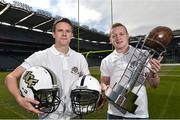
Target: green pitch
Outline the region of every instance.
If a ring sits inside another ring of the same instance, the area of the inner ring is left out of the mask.
[[[167,119],[173,118],[176,119],[180,119],[180,112],[179,107],[180,109],[180,102],[179,104],[180,98],[180,93],[179,95],[180,89],[180,66],[162,66],[161,72],[159,73],[161,77],[161,81],[159,87],[155,89],[147,88],[148,91],[149,107],[150,118],[154,118],[158,119],[162,118]],[[14,99],[7,90],[4,85],[4,77],[8,74],[5,72],[0,72],[0,119],[34,119],[38,117],[36,115],[26,111],[19,106]],[[106,118],[107,104],[103,109],[83,117],[83,118],[96,119],[104,119]],[[99,68],[97,67],[93,67],[89,69],[91,70],[91,74],[98,79],[99,79],[100,74],[99,73]]]

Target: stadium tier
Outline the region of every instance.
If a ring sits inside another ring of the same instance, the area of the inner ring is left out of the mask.
[[[21,63],[25,58],[33,53],[33,52],[44,49],[52,45],[54,42],[51,32],[52,32],[52,25],[55,20],[61,18],[61,16],[52,17],[51,13],[46,11],[42,10],[33,11],[31,7],[23,3],[18,2],[13,0],[13,4],[7,3],[2,0],[0,2],[0,70],[9,70],[13,69]],[[81,26],[78,26],[78,22],[72,21],[73,22],[74,32],[73,30],[74,37],[71,42],[70,46],[77,51],[84,53],[88,59],[89,66],[98,66],[102,58],[103,58],[111,52],[106,52],[90,53],[89,55],[88,51],[112,50],[112,46],[109,42],[109,38],[108,35],[103,33],[104,32],[99,32],[95,29],[89,29],[89,27],[85,25]],[[179,52],[180,50],[180,31],[174,31],[174,39],[172,43],[168,48],[166,56],[167,56],[164,62],[180,62]],[[135,37],[130,37],[130,43],[135,44],[139,39],[143,39],[144,36],[137,36]]]

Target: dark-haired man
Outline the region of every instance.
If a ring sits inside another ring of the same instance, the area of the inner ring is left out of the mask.
[[[59,113],[58,112],[58,111],[62,111],[60,106],[54,113],[50,114],[45,118],[50,119],[69,119],[74,116],[73,115],[71,108],[70,91],[70,87],[75,80],[77,80],[80,76],[89,74],[89,71],[87,62],[83,55],[73,50],[69,47],[69,45],[73,36],[73,28],[72,24],[70,20],[66,18],[62,18],[54,22],[52,30],[52,34],[54,39],[55,39],[55,44],[51,46],[51,47],[41,51],[36,52],[30,56],[19,66],[6,77],[5,82],[6,85],[11,94],[15,97],[16,100],[19,104],[21,106],[27,110],[38,114],[39,114],[40,119],[43,114],[40,110],[36,109],[32,106],[32,102],[34,104],[38,104],[39,102],[30,98],[22,97],[18,88],[18,81],[24,71],[29,68],[33,66],[42,66],[47,68],[54,72],[59,81],[61,82],[63,91],[62,92],[62,98],[66,109],[63,115]]]

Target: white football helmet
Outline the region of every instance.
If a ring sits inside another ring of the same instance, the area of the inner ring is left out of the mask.
[[[72,109],[74,113],[80,116],[81,116],[88,113],[95,111],[97,104],[99,101],[101,93],[101,87],[98,80],[92,76],[88,75],[80,77],[77,81],[76,81],[73,83],[71,91],[71,95]]]
[[[55,76],[52,71],[49,70],[43,67],[37,66],[27,69],[24,73],[23,73],[20,79],[19,87],[21,92],[22,96],[34,99],[40,102],[40,103],[36,105],[32,105],[36,108],[45,113],[50,113],[55,112],[61,102],[60,98],[61,96],[61,92],[60,86],[57,85],[57,82]]]

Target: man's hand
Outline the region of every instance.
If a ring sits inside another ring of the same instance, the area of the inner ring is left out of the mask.
[[[160,63],[163,58],[161,55],[158,59],[153,59],[155,58],[150,59],[149,64],[150,62],[151,67],[150,68],[150,72],[148,76],[148,77],[151,87],[155,88],[158,87],[160,81],[160,77],[159,77],[158,73],[160,70]]]
[[[99,110],[103,108],[107,100],[107,97],[105,96],[105,92],[108,88],[110,83],[110,77],[101,76],[101,94],[99,102],[97,103],[96,110]]]
[[[20,106],[21,106],[25,109],[30,112],[33,112],[39,114],[44,112],[39,111],[39,110],[34,108],[32,104],[39,104],[39,102],[35,100],[25,97],[20,96],[16,99]]]
[[[97,102],[96,110],[99,110],[103,108],[107,100],[107,97],[105,95],[104,91],[103,91],[100,97],[100,99],[98,103]]]
[[[164,57],[161,57],[158,59],[153,58],[149,60],[149,62],[151,66],[150,68],[151,72],[155,73],[159,72],[160,68],[160,63],[163,58]]]

